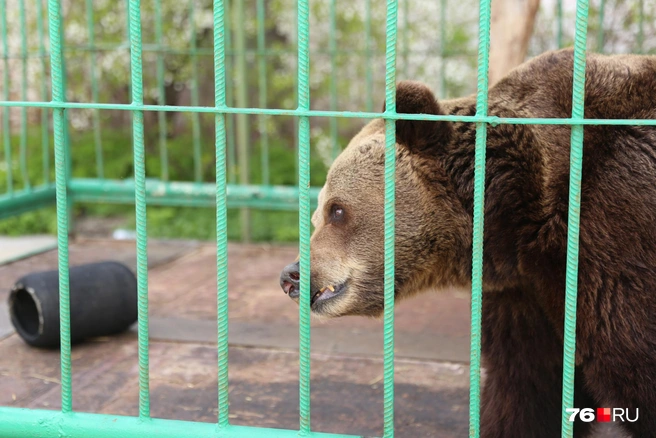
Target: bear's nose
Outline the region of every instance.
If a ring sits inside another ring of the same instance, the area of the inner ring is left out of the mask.
[[[290,298],[294,299],[298,298],[300,293],[299,282],[300,278],[299,269],[299,262],[297,262],[287,265],[282,271],[280,278],[280,285],[284,292],[290,296]]]

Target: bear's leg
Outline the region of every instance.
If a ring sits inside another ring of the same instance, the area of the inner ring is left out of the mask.
[[[561,433],[562,362],[563,348],[551,325],[537,304],[528,295],[517,289],[483,295],[482,350],[486,374],[481,403],[481,438],[559,438]],[[582,376],[575,375],[575,406],[580,408],[597,406],[584,388]],[[577,422],[574,437],[581,438],[588,436],[593,424]]]

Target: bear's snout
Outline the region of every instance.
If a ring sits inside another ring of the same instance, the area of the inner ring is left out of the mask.
[[[282,271],[280,277],[280,285],[284,292],[289,295],[289,297],[295,300],[299,299],[300,290],[299,283],[300,279],[299,266],[299,262],[297,261],[293,263],[286,266]]]

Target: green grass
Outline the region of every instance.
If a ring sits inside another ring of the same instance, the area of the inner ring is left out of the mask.
[[[185,239],[214,240],[216,232],[215,213],[213,208],[168,207],[148,206],[148,237]],[[251,210],[251,237],[253,241],[290,242],[298,241],[298,213],[286,211],[267,211]],[[102,135],[104,177],[114,179],[131,178],[133,170],[131,133],[127,131],[104,129]],[[55,210],[53,206],[0,221],[0,234],[9,235],[38,234],[55,234],[57,228]],[[296,157],[292,141],[269,138],[270,174],[271,183],[275,185],[296,185]],[[97,171],[93,132],[74,132],[71,128],[72,172],[74,178],[97,178]],[[180,181],[193,180],[192,141],[189,136],[168,139],[169,172],[171,180]],[[124,228],[133,229],[135,224],[133,205],[99,204],[75,204],[73,217],[120,218]],[[40,126],[29,128],[27,139],[27,170],[32,187],[44,183]],[[154,135],[146,140],[147,156],[146,165],[148,178],[157,178],[161,173],[158,142]],[[214,143],[212,137],[205,136],[203,143],[202,163],[203,181],[214,182]],[[11,135],[14,189],[19,190],[24,187],[24,181],[20,172],[19,153],[20,136]],[[315,152],[311,161],[312,186],[321,186],[325,180],[326,167]],[[231,208],[228,212],[228,239],[239,240],[242,232],[239,211]],[[260,153],[258,144],[254,144],[250,162],[250,180],[254,183],[261,183]],[[6,192],[6,166],[0,166],[0,196]],[[52,142],[50,137],[50,182],[54,181]],[[5,162],[3,144],[0,148],[0,165]]]

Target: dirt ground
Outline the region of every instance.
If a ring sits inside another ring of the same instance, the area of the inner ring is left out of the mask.
[[[151,412],[153,417],[211,422],[217,417],[216,288],[216,247],[207,243],[151,241],[149,245],[150,353]],[[298,429],[298,307],[281,291],[277,278],[282,267],[297,256],[295,246],[229,245],[229,339],[230,419],[233,424]],[[421,295],[396,307],[395,415],[396,437],[467,437],[468,413],[469,297],[460,291]],[[324,322],[312,321],[312,429],[319,431],[365,436],[381,436],[383,420],[382,349],[382,321],[355,317]],[[56,268],[57,252],[53,250],[0,267],[0,316],[0,358],[0,405],[54,409],[60,407],[59,352],[30,348],[14,332],[6,317],[6,295],[16,280],[26,273]],[[134,327],[122,335],[91,340],[73,347],[73,406],[75,410],[109,414],[138,415],[138,373],[136,331]],[[134,268],[136,262],[134,241],[76,240],[71,246],[71,265],[103,260],[118,260]],[[600,436],[618,437],[617,433]]]

